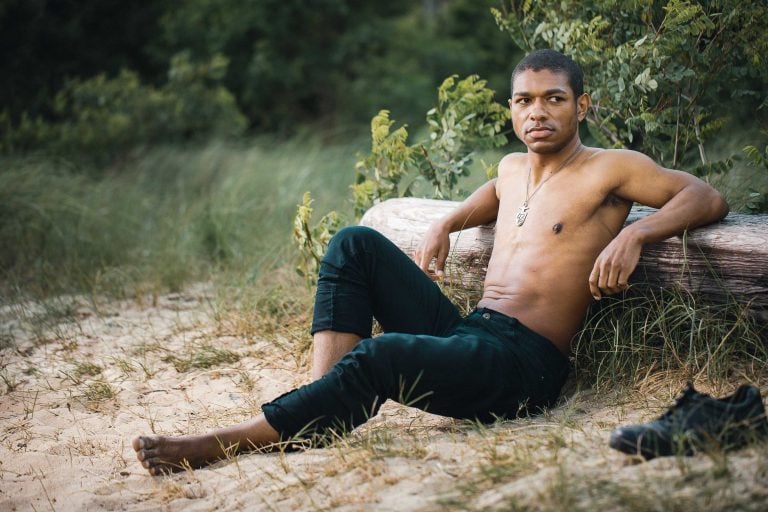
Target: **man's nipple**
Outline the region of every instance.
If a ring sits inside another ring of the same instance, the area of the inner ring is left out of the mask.
[[[552,226],[552,230],[554,233],[555,234],[559,234],[562,230],[563,226],[562,223],[557,223]]]

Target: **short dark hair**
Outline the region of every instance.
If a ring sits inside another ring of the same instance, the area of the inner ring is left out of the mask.
[[[559,52],[549,49],[540,49],[532,52],[522,59],[515,67],[512,74],[510,84],[511,92],[514,93],[514,80],[518,74],[529,69],[534,71],[549,70],[553,72],[558,72],[566,74],[569,85],[577,98],[582,95],[584,91],[583,82],[583,74],[581,69],[578,64],[569,57]]]

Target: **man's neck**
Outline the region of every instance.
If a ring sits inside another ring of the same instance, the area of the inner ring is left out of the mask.
[[[572,141],[555,153],[540,153],[533,151],[529,148],[527,153],[528,157],[528,162],[531,172],[531,178],[536,182],[551,174],[583,148],[579,137],[577,135]]]

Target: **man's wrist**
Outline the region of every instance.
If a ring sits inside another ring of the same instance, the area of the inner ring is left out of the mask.
[[[433,229],[444,233],[449,234],[454,231],[454,226],[453,228],[455,222],[449,217],[445,217],[433,223],[432,227]]]
[[[650,230],[646,229],[641,223],[636,222],[624,228],[619,234],[630,241],[629,242],[637,244],[641,247],[650,242],[651,234]]]

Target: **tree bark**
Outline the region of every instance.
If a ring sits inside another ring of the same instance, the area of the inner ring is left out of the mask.
[[[707,301],[720,303],[733,302],[746,305],[763,325],[768,321],[768,215],[748,215],[732,213],[722,222],[694,230],[645,247],[638,266],[629,282],[662,287],[678,286]],[[414,198],[400,198],[385,201],[372,207],[363,217],[361,224],[377,229],[408,254],[412,255],[422,236],[432,222],[442,217],[458,204],[457,202]],[[446,265],[446,280],[451,284],[473,292],[481,290],[493,244],[494,226],[490,225],[465,230],[451,235],[451,252]],[[631,212],[626,224],[632,223],[656,210],[636,205]]]

